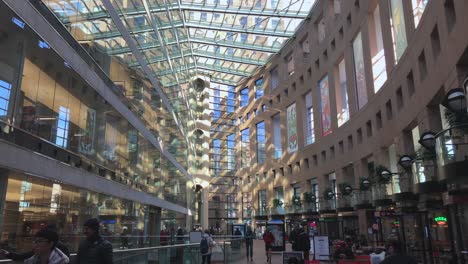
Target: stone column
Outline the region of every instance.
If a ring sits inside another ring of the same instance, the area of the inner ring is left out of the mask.
[[[205,188],[201,191],[200,196],[200,205],[199,205],[201,209],[200,210],[200,224],[203,230],[204,230],[208,229],[208,225],[209,225],[208,219],[209,207],[208,208],[209,202],[209,192],[208,188]]]

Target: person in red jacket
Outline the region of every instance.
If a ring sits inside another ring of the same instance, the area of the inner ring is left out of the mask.
[[[270,232],[269,228],[266,228],[264,234],[263,233],[263,238],[265,245],[265,249],[267,258],[267,262],[269,262],[270,264],[271,258],[271,249],[272,245],[275,241],[275,239],[274,235]]]

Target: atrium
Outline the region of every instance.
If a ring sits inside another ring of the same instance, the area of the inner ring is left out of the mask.
[[[468,124],[467,100],[468,78],[468,2],[464,0],[0,0],[0,115],[0,249],[20,251],[31,250],[34,235],[46,226],[53,225],[74,257],[87,219],[98,218],[103,236],[113,243],[115,263],[121,263],[127,249],[166,246],[171,242],[194,242],[191,230],[208,230],[223,241],[224,263],[245,263],[225,260],[236,250],[235,229],[251,226],[257,239],[272,225],[282,238],[291,233],[295,226],[301,226],[310,237],[326,236],[334,246],[347,238],[374,251],[395,240],[401,241],[405,252],[421,263],[466,263],[468,259]],[[202,263],[177,258],[190,252],[181,248],[152,262],[150,250],[144,263]],[[290,246],[285,237],[273,250],[283,251]],[[332,258],[339,251],[332,246],[328,255]]]

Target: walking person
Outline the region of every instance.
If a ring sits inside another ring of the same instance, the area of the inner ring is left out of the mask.
[[[247,260],[249,260],[249,256],[250,256],[250,260],[253,261],[253,239],[255,235],[253,231],[252,230],[251,226],[247,226],[247,229],[245,234],[246,252],[247,256]]]
[[[34,255],[23,262],[29,264],[68,264],[70,261],[68,257],[59,249],[56,247],[58,240],[58,235],[56,232],[49,229],[42,229],[35,234],[33,243]]]
[[[302,227],[301,226],[298,230],[297,241],[298,246],[297,244],[298,251],[302,251],[304,255],[304,260],[309,260],[310,244],[310,240],[308,235]]]
[[[209,230],[205,230],[204,234],[202,235],[202,239],[200,243],[200,252],[202,256],[202,264],[211,264],[212,247],[213,248],[215,244],[215,243],[209,233]]]
[[[113,264],[113,253],[112,244],[108,241],[102,238],[99,234],[99,222],[97,218],[93,218],[88,220],[84,223],[83,230],[83,234],[85,235],[85,239],[80,243],[77,254],[77,264]]]
[[[292,246],[292,250],[295,251],[300,251],[299,247],[298,246],[298,240],[299,228],[299,224],[296,223],[294,226],[293,230],[290,233],[289,238],[289,242],[290,242]]]
[[[414,258],[410,256],[405,254],[402,245],[399,241],[395,240],[396,241],[392,241],[388,248],[388,250],[389,256],[384,259],[380,264],[417,264],[417,262]]]
[[[270,232],[269,228],[266,228],[264,234],[263,233],[263,238],[265,245],[265,249],[268,263],[271,263],[271,249],[272,245],[275,241],[275,239],[274,235]]]

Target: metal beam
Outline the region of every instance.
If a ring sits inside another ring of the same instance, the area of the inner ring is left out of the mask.
[[[123,36],[119,30],[111,30],[113,31],[102,32],[90,34],[85,36],[82,40],[86,40],[89,41],[107,39],[119,37]],[[131,30],[128,30],[130,34],[135,35],[137,34],[150,32],[154,31],[152,25],[143,25],[145,26],[135,27],[131,28]],[[159,30],[168,30],[172,29],[172,25],[169,23],[163,23],[165,24],[161,26],[160,25]],[[174,24],[174,27],[183,27],[183,25],[182,21],[178,21],[178,22]]]
[[[280,10],[257,8],[235,7],[212,5],[197,5],[181,4],[180,9],[184,11],[195,11],[244,15],[251,15],[281,18],[294,18],[303,19],[307,17],[309,13],[308,11],[302,11]],[[105,19],[110,17],[104,9],[100,11],[97,11],[65,17],[61,17],[63,23],[66,24]],[[142,6],[138,8],[128,8],[123,11],[117,10],[119,16],[128,16],[126,17],[140,16],[145,14],[145,10]],[[150,8],[152,13],[166,12],[166,6],[155,5]],[[179,4],[169,4],[167,7],[170,11],[174,11],[179,10]]]
[[[211,30],[220,31],[225,31],[237,33],[242,33],[259,35],[279,37],[283,37],[287,38],[293,36],[295,32],[289,32],[263,29],[256,27],[251,27],[245,28],[242,26],[238,26],[232,25],[228,26],[224,24],[216,24],[207,22],[199,21],[187,21],[186,26],[190,28],[194,28]]]
[[[194,28],[219,31],[224,31],[236,33],[240,33],[260,35],[266,36],[281,37],[287,38],[293,36],[295,32],[289,32],[272,30],[257,28],[245,28],[241,26],[233,26],[235,25],[228,26],[221,24],[216,24],[199,21],[193,21],[189,22],[186,22],[185,26],[189,28]],[[82,40],[97,40],[113,38],[122,36],[118,30],[114,30],[112,31],[102,32],[85,35],[85,38]],[[134,35],[136,34],[145,33],[153,31],[153,27],[150,25],[145,25],[138,27],[133,27],[129,32]],[[170,30],[174,28],[184,28],[184,23],[181,21],[177,21],[172,25],[169,23],[164,23],[164,25],[158,27],[159,30]]]
[[[210,76],[210,72],[208,72],[201,70],[197,70],[198,73],[205,76],[210,77],[210,81],[210,82],[214,83],[218,83],[233,86],[237,86],[238,82],[236,82],[229,80],[221,78],[211,77]],[[162,82],[163,86],[168,87],[173,86],[178,84],[175,82]],[[186,83],[191,81],[193,79],[188,78],[187,79],[183,79],[179,80],[181,84],[182,83]]]
[[[244,49],[262,52],[272,53],[276,53],[280,51],[280,47],[272,47],[264,46],[253,44],[247,44],[239,42],[223,40],[216,41],[212,39],[197,37],[191,37],[190,39],[192,43],[195,43],[209,45],[225,47],[229,47],[239,49]],[[195,53],[197,49],[195,48]]]
[[[216,60],[234,62],[238,63],[245,64],[260,66],[264,65],[267,62],[263,60],[257,60],[246,58],[235,56],[231,56],[219,53],[214,52],[202,51],[198,51],[193,54],[196,57],[207,58]],[[166,61],[167,59],[163,56],[158,56],[152,58],[147,61],[148,64],[152,64]],[[170,59],[179,59],[183,58],[181,54],[177,53],[171,55]],[[127,64],[131,67],[139,67],[139,64],[136,60]]]
[[[207,45],[224,47],[256,51],[268,53],[276,53],[280,51],[280,47],[274,47],[262,46],[254,44],[246,44],[238,42],[230,41],[217,41],[217,42],[212,39],[198,37],[189,38],[190,42],[194,43]],[[120,47],[122,48],[108,49],[105,51],[110,55],[119,55],[129,53],[131,53],[131,49],[128,47]],[[138,49],[142,51],[158,48],[161,48],[161,45],[157,42],[153,42],[151,43],[147,43],[139,46]],[[166,42],[166,46],[177,45],[177,43],[173,41]],[[178,43],[188,43],[189,41],[188,39],[181,39]],[[194,53],[200,52],[195,47]]]
[[[203,69],[215,72],[219,72],[229,74],[245,77],[247,77],[251,75],[251,73],[249,72],[231,68],[227,68],[220,65],[212,65],[208,64],[198,63],[197,66],[197,68]]]

